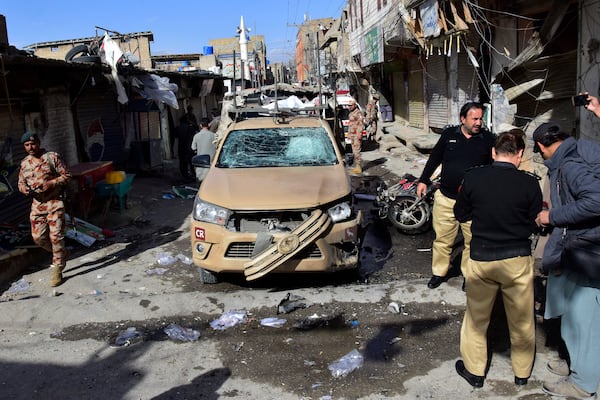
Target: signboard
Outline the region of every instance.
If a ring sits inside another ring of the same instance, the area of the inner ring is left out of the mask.
[[[222,74],[223,77],[236,80],[241,79],[241,61],[236,59],[235,68],[235,79],[234,76],[234,65],[232,61],[228,61],[227,63],[223,65]],[[246,75],[249,76],[244,76],[244,80],[250,80],[252,75],[247,75],[248,73],[253,74],[255,68],[253,62],[249,62],[246,66]]]
[[[362,58],[361,60],[362,66],[365,66],[378,63],[382,63],[384,61],[383,56],[383,38],[379,26],[374,26],[371,30],[367,31],[362,40]]]

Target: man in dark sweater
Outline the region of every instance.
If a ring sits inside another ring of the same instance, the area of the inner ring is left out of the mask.
[[[456,219],[461,222],[472,221],[471,232],[470,258],[467,263],[466,287],[467,305],[460,336],[460,351],[463,359],[456,362],[457,373],[475,387],[482,387],[488,361],[487,334],[491,314],[498,291],[502,294],[511,340],[511,359],[516,385],[525,385],[531,373],[535,355],[535,330],[533,288],[534,259],[531,254],[530,236],[537,231],[536,217],[542,209],[542,193],[537,179],[531,174],[518,170],[525,146],[525,135],[520,129],[514,129],[499,135],[492,153],[494,160],[493,164],[469,170],[465,175],[454,209]]]
[[[455,219],[453,208],[465,171],[472,167],[492,163],[491,152],[495,138],[493,134],[482,127],[483,107],[480,103],[469,102],[462,107],[460,113],[461,125],[447,128],[443,131],[428,160],[421,175],[417,189],[417,194],[420,198],[426,191],[431,182],[431,176],[438,167],[442,165],[440,188],[434,195],[434,204],[432,212],[433,228],[436,234],[432,251],[432,276],[428,284],[429,289],[436,288],[445,281],[449,266],[453,246],[460,226],[464,239],[464,249],[462,254],[461,269],[464,277],[465,273],[464,267],[469,256],[469,243],[471,238],[470,227],[470,222],[460,223]]]

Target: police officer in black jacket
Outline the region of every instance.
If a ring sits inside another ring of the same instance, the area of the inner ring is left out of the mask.
[[[482,387],[488,358],[487,332],[496,295],[499,290],[502,294],[511,340],[511,359],[516,385],[525,385],[531,373],[535,355],[535,329],[533,289],[534,259],[531,254],[530,235],[538,230],[535,220],[542,207],[542,195],[538,179],[529,173],[518,170],[525,147],[525,135],[520,129],[514,129],[499,135],[492,152],[494,164],[471,169],[465,175],[454,209],[457,220],[461,222],[472,221],[471,230],[472,235],[470,257],[467,263],[466,287],[467,305],[460,336],[460,351],[463,359],[456,362],[456,371],[474,387]]]
[[[460,109],[460,126],[449,127],[443,131],[430,156],[422,172],[417,189],[417,194],[420,198],[427,189],[432,175],[438,166],[442,166],[440,185],[440,190],[435,192],[432,214],[433,228],[436,234],[432,249],[432,276],[428,283],[430,289],[436,288],[445,281],[449,268],[453,248],[460,226],[464,239],[464,249],[462,253],[461,268],[464,277],[465,275],[464,265],[469,256],[470,232],[470,222],[460,223],[455,219],[453,208],[460,184],[467,169],[492,162],[491,151],[496,137],[482,126],[483,114],[483,107],[481,103],[473,102],[468,102]]]

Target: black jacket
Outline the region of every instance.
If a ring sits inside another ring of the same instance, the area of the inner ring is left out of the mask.
[[[472,238],[470,245],[470,256],[473,260],[482,261],[490,261],[530,255],[531,251],[530,235],[538,230],[534,220],[542,208],[542,193],[537,179],[531,174],[518,170],[513,164],[505,162],[495,162],[491,165],[471,169],[466,174],[454,208],[455,217],[461,222],[472,220],[471,230]]]
[[[447,197],[456,199],[459,187],[462,181],[465,171],[471,167],[490,164],[492,162],[491,151],[495,141],[495,135],[484,129],[481,129],[480,133],[468,139],[463,135],[459,126],[452,126],[443,131],[440,138],[434,147],[430,156],[424,168],[419,181],[429,185],[431,176],[437,167],[441,164],[442,168],[440,184],[440,190]]]

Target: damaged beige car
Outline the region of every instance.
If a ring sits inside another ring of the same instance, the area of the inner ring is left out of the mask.
[[[194,263],[201,268],[200,278],[205,283],[216,283],[220,273],[243,273],[247,280],[254,280],[271,273],[329,272],[358,267],[359,243],[358,233],[361,217],[353,208],[351,186],[340,152],[327,122],[319,117],[302,115],[284,117],[280,115],[239,119],[228,127],[218,146],[215,158],[209,162],[206,156],[194,156],[194,165],[211,166],[195,198],[191,221],[191,242]]]

